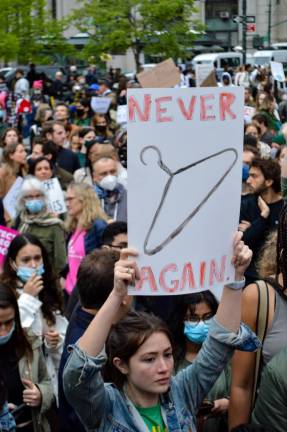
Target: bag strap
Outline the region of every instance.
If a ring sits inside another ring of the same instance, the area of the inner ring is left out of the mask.
[[[256,393],[258,384],[259,372],[262,360],[262,356],[263,344],[266,334],[268,326],[269,308],[269,293],[268,286],[266,282],[262,280],[255,281],[257,287],[258,297],[258,307],[256,321],[256,332],[257,336],[261,342],[261,348],[257,350],[256,355],[254,375],[253,385],[252,400],[252,406],[254,406],[255,401],[256,397]]]

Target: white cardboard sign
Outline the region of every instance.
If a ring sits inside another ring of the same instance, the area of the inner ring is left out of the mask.
[[[94,112],[97,113],[101,114],[105,114],[108,112],[111,102],[111,98],[109,97],[101,97],[93,96],[91,100],[91,106]]]
[[[164,295],[185,294],[210,289],[218,294],[225,283],[234,281],[234,269],[231,263],[233,237],[238,225],[241,191],[244,89],[231,87],[226,90],[221,88],[173,89],[128,89],[129,118],[128,123],[128,162],[129,190],[128,209],[129,245],[136,248],[139,252],[138,261],[140,272],[140,280],[135,287],[130,287],[130,293],[134,295]]]
[[[285,80],[285,76],[283,66],[283,64],[279,62],[275,62],[271,61],[270,64],[271,68],[271,72],[274,79],[280,82],[284,82]]]
[[[16,206],[18,198],[22,185],[23,181],[23,177],[17,177],[15,181],[3,200],[3,205],[6,211],[10,216],[14,220],[17,214],[16,210]]]
[[[56,178],[52,178],[50,179],[43,182],[43,183],[48,196],[48,202],[49,212],[59,214],[66,213],[67,210],[64,197],[64,194],[62,190],[58,179]]]
[[[127,122],[127,105],[119,105],[117,109],[117,121],[116,119],[117,124],[126,124]]]
[[[195,68],[196,80],[196,86],[199,87],[210,74],[210,73],[214,71],[214,66],[211,64],[196,64]]]

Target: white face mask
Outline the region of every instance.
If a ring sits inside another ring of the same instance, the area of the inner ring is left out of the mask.
[[[103,189],[105,190],[112,191],[114,190],[118,182],[117,177],[113,175],[107,175],[99,182],[99,186]]]

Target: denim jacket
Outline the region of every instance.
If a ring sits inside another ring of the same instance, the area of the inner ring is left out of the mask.
[[[196,432],[196,413],[206,395],[231,357],[234,349],[253,351],[261,345],[259,341],[249,328],[241,324],[238,334],[228,331],[213,319],[210,325],[209,335],[194,363],[171,378],[170,388],[166,393],[160,396],[160,401],[164,420],[169,432]],[[133,406],[124,393],[111,384],[104,383],[101,374],[101,369],[106,360],[106,356],[102,353],[95,357],[89,356],[76,345],[74,345],[64,371],[63,381],[65,393],[68,401],[72,405],[88,431],[109,432],[142,432],[146,429]]]

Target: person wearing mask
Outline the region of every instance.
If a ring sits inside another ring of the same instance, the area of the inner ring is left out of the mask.
[[[21,233],[30,233],[37,237],[42,243],[46,250],[52,265],[58,275],[65,267],[66,263],[66,253],[64,229],[64,222],[56,216],[52,216],[49,210],[47,195],[44,187],[40,180],[34,177],[30,176],[24,179],[18,198],[18,202],[17,206],[18,212],[18,217],[16,221],[15,228]]]
[[[114,221],[127,221],[127,191],[118,181],[117,174],[118,176],[118,169],[117,162],[111,157],[106,157],[100,156],[100,158],[93,163],[93,178],[95,191],[100,200],[103,209],[110,219]]]
[[[51,141],[56,145],[57,149],[57,162],[60,167],[65,170],[72,174],[80,167],[79,161],[77,155],[70,150],[71,149],[63,148],[66,140],[66,132],[64,124],[59,121],[53,121],[45,123],[42,134],[45,139]]]
[[[68,272],[66,277],[65,286],[66,293],[70,296],[75,286],[77,273],[79,267],[81,262],[86,255],[93,250],[101,247],[101,241],[102,233],[107,224],[107,218],[93,189],[90,185],[83,183],[71,183],[67,189],[66,200],[68,213],[66,221],[66,228],[69,234],[68,245]]]
[[[62,293],[59,286],[57,278],[50,263],[47,253],[41,242],[34,236],[30,234],[22,234],[15,237],[9,246],[0,280],[9,287],[17,298],[20,313],[21,325],[30,337],[35,337],[39,338],[39,346],[43,349],[47,368],[52,382],[55,396],[57,397],[57,374],[60,358],[62,351],[64,338],[67,326],[67,321],[62,312],[63,308]]]
[[[280,166],[277,161],[270,159],[266,159],[254,158],[250,165],[249,174],[247,183],[252,193],[241,202],[239,230],[243,231],[243,239],[253,252],[253,257],[250,266],[247,270],[246,275],[246,284],[254,282],[258,277],[258,275],[255,264],[258,258],[259,253],[265,242],[267,235],[277,226],[280,213],[284,204],[281,193],[280,178]]]
[[[206,340],[210,323],[218,308],[218,302],[215,296],[209,291],[204,292],[187,295],[181,297],[182,302],[175,311],[174,321],[175,323],[170,325],[177,328],[175,342],[176,346],[175,351],[175,369],[176,373],[185,368],[194,362],[199,353],[203,343]],[[227,366],[217,380],[205,399],[213,404],[213,406],[207,419],[204,420],[203,432],[222,432],[227,431],[227,413],[229,404],[230,384],[230,374],[229,367]]]
[[[236,351],[232,360],[232,380],[229,413],[229,429],[243,423],[248,423],[253,409],[253,405],[256,396],[261,395],[261,387],[260,376],[270,362],[287,344],[287,335],[286,331],[287,321],[287,298],[286,294],[287,280],[286,268],[287,252],[286,236],[287,222],[286,206],[282,211],[279,219],[277,241],[275,235],[270,235],[262,251],[261,257],[258,263],[258,278],[262,283],[261,288],[258,282],[250,284],[244,289],[242,299],[242,321],[250,327],[253,331],[258,332],[260,322],[259,309],[266,309],[263,321],[261,325],[265,331],[261,336],[262,348],[259,359],[259,368],[256,367],[257,354],[243,353]]]
[[[237,346],[246,349],[246,342],[251,345],[249,349],[256,349],[258,340],[245,328],[239,331],[240,323],[241,289],[233,290],[238,285],[225,286],[219,308],[209,328],[209,336],[204,343],[201,351],[194,363],[172,378],[174,363],[170,331],[164,322],[149,314],[130,311],[123,319],[127,309],[128,284],[135,284],[139,276],[139,270],[134,260],[137,253],[131,249],[123,249],[119,260],[115,265],[114,287],[107,300],[95,316],[84,334],[72,348],[64,370],[63,381],[64,392],[68,401],[74,408],[85,428],[93,430],[98,428],[104,432],[113,428],[124,429],[128,432],[139,430],[175,430],[182,431],[190,429],[196,431],[196,413],[204,398],[231,357],[233,349]],[[242,282],[243,275],[251,257],[251,251],[240,242],[241,236],[236,234],[234,249],[235,279]]]
[[[76,116],[75,116],[73,121],[77,126],[82,127],[86,127],[90,126],[91,120],[90,111],[91,109],[90,104],[90,100],[86,98],[86,99],[81,98],[76,104]]]
[[[63,390],[63,372],[69,355],[68,346],[75,343],[81,337],[96,314],[107,299],[113,288],[114,268],[116,262],[119,258],[119,252],[111,249],[107,250],[95,250],[88,254],[83,260],[80,265],[77,276],[77,289],[79,294],[80,302],[76,306],[69,320],[59,371],[59,406],[60,428],[61,432],[68,432],[72,429],[78,432],[84,432],[85,429],[75,412],[72,404],[68,403]]]
[[[0,282],[0,367],[2,379],[4,383],[6,396],[9,405],[15,413],[17,419],[17,431],[30,432],[50,432],[50,428],[46,416],[47,412],[52,404],[53,396],[51,381],[47,372],[46,366],[41,347],[41,343],[38,338],[28,338],[22,326],[16,297],[9,286]],[[4,428],[10,424],[11,419],[1,430],[15,432],[16,428]],[[0,423],[1,428],[3,419],[1,414]],[[18,407],[17,418],[15,412]]]
[[[99,114],[95,113],[93,117],[91,123],[91,124],[95,129],[95,131],[97,138],[102,140],[102,141],[113,138],[113,134],[109,128],[107,117],[107,116],[103,114]]]

